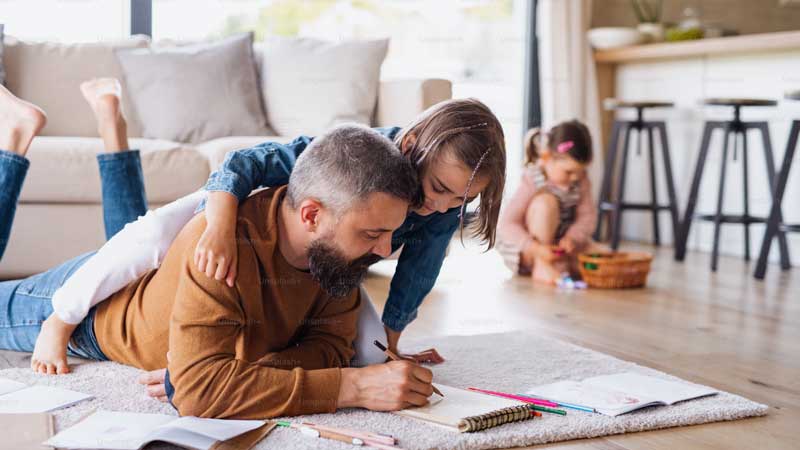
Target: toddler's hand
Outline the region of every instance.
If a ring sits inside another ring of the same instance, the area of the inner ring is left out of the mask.
[[[578,246],[575,243],[571,238],[567,237],[563,237],[560,241],[558,245],[561,249],[563,249],[565,253],[569,254],[573,254]]]
[[[537,247],[535,251],[535,255],[536,259],[548,262],[552,262],[561,259],[565,254],[564,250],[557,246],[551,245],[537,244]]]

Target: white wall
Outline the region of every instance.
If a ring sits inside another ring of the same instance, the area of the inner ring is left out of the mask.
[[[721,120],[732,116],[732,108],[700,106],[699,100],[706,97],[751,97],[781,99],[779,106],[771,108],[745,108],[742,114],[743,120],[768,121],[777,170],[784,154],[792,119],[800,119],[800,101],[783,100],[784,91],[800,89],[800,50],[761,54],[743,54],[642,63],[623,64],[617,67],[616,89],[617,97],[623,99],[669,100],[675,102],[676,108],[646,111],[646,118],[665,120],[667,124],[675,183],[682,218],[698,153],[704,120]],[[756,215],[766,215],[771,204],[767,181],[760,135],[749,132],[750,213]],[[715,212],[721,157],[722,130],[713,137],[695,212]],[[649,201],[649,173],[645,151],[639,159],[632,150],[629,160],[626,197],[630,201]],[[735,214],[742,211],[742,156],[735,162],[729,161],[724,199],[725,210]],[[623,234],[626,239],[648,241],[652,238],[652,221],[650,212],[627,211],[623,217]],[[800,162],[796,156],[795,167],[790,177],[783,203],[784,217],[789,222],[800,223]],[[719,251],[724,254],[742,255],[744,234],[742,225],[723,225]],[[694,221],[689,240],[689,248],[710,251],[713,237],[713,226],[710,222]],[[751,228],[751,254],[755,258],[760,248],[764,227],[754,224]],[[800,262],[800,234],[789,234],[790,249],[796,263]],[[667,213],[661,213],[662,240],[671,244],[672,236]],[[657,174],[660,178],[659,195],[666,200],[662,167],[658,158]],[[773,262],[777,256],[777,247],[773,246],[771,257]]]

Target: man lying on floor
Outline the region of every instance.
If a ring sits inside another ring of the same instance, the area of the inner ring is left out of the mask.
[[[419,199],[415,170],[390,141],[368,128],[343,125],[316,139],[297,161],[288,186],[256,193],[240,206],[238,218],[238,277],[233,288],[199,272],[193,260],[194,250],[206,225],[204,214],[198,214],[183,228],[158,269],[147,273],[96,307],[75,332],[90,337],[72,342],[86,347],[86,354],[150,370],[167,366],[168,395],[181,415],[249,419],[336,411],[340,407],[363,407],[375,410],[391,410],[425,403],[432,390],[432,372],[405,361],[349,369],[359,307],[358,287],[370,263],[391,253],[391,233],[403,223],[409,208]],[[0,322],[19,323],[28,314],[28,323],[39,323],[53,309],[33,307],[38,285],[54,284],[47,272],[24,280],[0,283]],[[1,327],[2,342],[13,342],[23,331],[16,327]],[[57,275],[71,272],[57,270],[49,271]]]

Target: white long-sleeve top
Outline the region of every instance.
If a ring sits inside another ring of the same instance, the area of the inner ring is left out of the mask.
[[[150,270],[158,268],[170,246],[179,232],[193,216],[198,205],[207,195],[207,191],[202,189],[152,211],[151,210],[133,222],[129,223],[108,241],[73,274],[53,295],[52,302],[55,313],[65,323],[78,324],[86,317],[90,309]]]

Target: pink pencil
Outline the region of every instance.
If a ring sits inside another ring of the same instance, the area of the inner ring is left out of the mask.
[[[520,401],[527,403],[550,407],[556,407],[560,406],[557,403],[545,400],[529,397],[521,396],[499,392],[491,391],[470,387],[467,389],[474,391],[479,392],[490,395],[506,398],[512,399]]]

